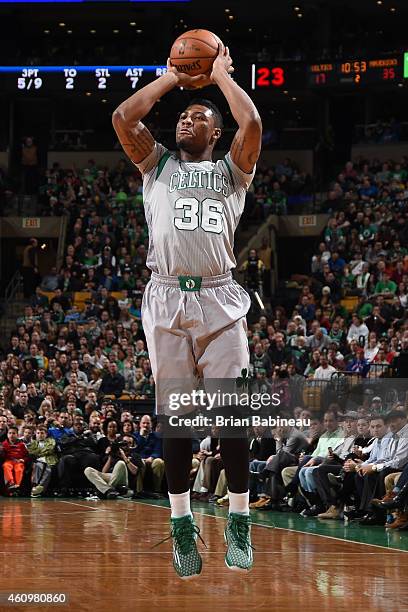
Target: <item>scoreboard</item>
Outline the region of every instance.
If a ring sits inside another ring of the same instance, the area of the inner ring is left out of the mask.
[[[401,84],[408,75],[408,53],[398,55],[375,58],[350,58],[334,62],[327,61],[310,64],[296,61],[286,62],[271,62],[267,64],[252,64],[248,75],[248,67],[241,69],[242,85],[256,91],[293,91],[335,89],[357,89],[363,87],[379,86],[384,87]],[[145,85],[166,72],[166,65],[92,65],[68,66],[0,66],[0,93],[31,95],[83,92],[87,94],[116,92],[125,95]],[[249,76],[250,84],[245,76],[244,72]]]
[[[308,67],[308,82],[311,87],[338,86],[356,86],[382,84],[382,85],[393,84],[397,84],[403,77],[403,58],[397,56],[393,57],[379,58],[368,59],[354,58],[346,59],[340,62],[331,63],[329,62],[313,64]]]
[[[366,86],[379,86],[398,85],[403,79],[408,77],[408,53],[393,56],[354,58],[346,58],[340,61],[323,61],[318,63],[308,64],[304,62],[272,62],[268,64],[251,64],[251,89],[256,90],[296,90],[334,88],[339,89],[344,88],[355,89]]]
[[[7,66],[0,66],[0,93],[4,92],[13,93],[17,92],[26,93],[44,93],[71,92],[102,93],[111,91],[126,92],[132,93],[135,89],[145,85],[166,72],[166,66],[141,65],[137,66]]]

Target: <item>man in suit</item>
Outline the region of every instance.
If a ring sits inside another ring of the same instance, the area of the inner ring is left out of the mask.
[[[276,428],[275,440],[276,444],[276,450],[275,454],[271,455],[264,464],[262,470],[259,470],[258,480],[260,480],[262,488],[259,494],[260,499],[251,505],[252,508],[261,509],[271,509],[275,506],[277,501],[282,498],[284,491],[281,475],[282,469],[289,466],[293,466],[297,464],[300,453],[308,448],[309,444],[307,439],[303,432],[294,427],[286,426]]]

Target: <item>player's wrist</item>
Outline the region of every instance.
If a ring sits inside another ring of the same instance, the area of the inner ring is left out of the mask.
[[[178,85],[179,81],[179,77],[177,72],[172,70],[167,70],[167,72],[160,77],[164,82],[168,83],[174,87]]]
[[[214,68],[211,75],[211,79],[214,83],[218,85],[224,81],[229,81],[231,80],[231,76],[228,72],[226,68]]]

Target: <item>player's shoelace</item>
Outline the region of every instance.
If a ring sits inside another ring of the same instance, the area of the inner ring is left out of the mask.
[[[160,545],[169,539],[173,539],[173,563],[176,571],[180,577],[185,578],[194,576],[201,572],[202,562],[196,546],[196,538],[198,537],[206,548],[207,547],[200,534],[200,529],[194,522],[192,517],[188,516],[184,517],[171,519],[171,534],[153,546],[153,548]]]
[[[228,547],[226,555],[226,562],[229,568],[236,568],[244,570],[248,570],[252,568],[253,559],[252,550],[254,550],[250,540],[250,530],[251,520],[249,516],[236,513],[230,513],[225,532],[225,537]]]

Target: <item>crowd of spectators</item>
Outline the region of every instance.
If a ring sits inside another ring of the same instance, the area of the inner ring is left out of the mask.
[[[265,426],[254,427],[249,440],[250,458],[249,470],[250,508],[257,511],[299,512],[301,516],[330,520],[343,518],[347,522],[356,521],[364,525],[382,525],[390,529],[404,529],[408,527],[408,431],[407,414],[402,405],[398,405],[385,415],[377,412],[381,398],[372,398],[371,402],[364,402],[357,412],[341,412],[339,404],[330,404],[321,419],[298,406],[292,416],[300,426],[285,425],[272,429]],[[218,431],[214,427],[211,434],[202,440],[198,456],[199,462],[192,490],[192,499],[199,501],[228,506],[227,484],[219,446]]]
[[[160,432],[155,430],[149,415],[139,418],[134,408],[141,401],[152,410],[155,388],[141,322],[141,300],[150,275],[146,265],[148,237],[143,208],[142,185],[138,172],[121,161],[113,171],[99,169],[91,161],[85,170],[64,170],[54,164],[41,188],[40,200],[45,213],[69,216],[67,247],[62,265],[43,276],[3,349],[0,365],[0,435],[5,495],[28,492],[35,497],[55,490],[60,496],[92,486],[99,496],[112,499],[131,490],[136,496],[146,489],[160,495],[165,489]],[[355,414],[344,416],[342,407],[333,408],[322,420],[309,411],[304,391],[309,384],[325,391],[335,374],[370,380],[391,376],[406,378],[408,362],[408,328],[406,316],[408,277],[407,226],[406,221],[407,161],[396,164],[347,164],[330,191],[326,205],[331,214],[312,262],[310,274],[298,280],[298,297],[292,305],[274,305],[249,326],[248,335],[251,356],[250,381],[261,391],[277,391],[297,415],[310,423],[302,431],[268,430],[252,432],[250,443],[254,459],[268,463],[260,469],[257,463],[250,465],[253,499],[267,499],[266,510],[300,487],[305,514],[326,513],[339,517],[344,508],[328,487],[326,498],[316,498],[319,473],[305,471],[334,456],[340,458],[343,472],[326,472],[344,478],[350,460],[355,462],[355,471],[372,483],[373,474],[363,472],[374,456],[362,457],[363,439],[375,438],[374,429],[381,420],[384,431],[395,433],[394,421],[406,417],[384,414],[390,407],[376,395]],[[215,432],[203,440],[192,464],[193,495],[227,504],[226,485]],[[285,177],[286,160],[281,168],[258,170],[253,193],[272,183],[275,176]],[[347,503],[365,515],[371,502],[370,495],[353,486]],[[298,441],[292,459],[285,465],[278,461],[291,434]],[[376,479],[380,492],[387,474],[378,468]],[[276,501],[263,486],[269,481],[279,494]],[[403,460],[397,465],[387,463],[387,469],[403,468]],[[402,411],[404,399],[397,398],[397,410]],[[280,470],[269,468],[274,460]]]
[[[406,125],[401,123],[394,117],[383,120],[379,119],[374,123],[363,125],[356,125],[354,133],[354,142],[360,144],[383,144],[399,142],[401,140],[406,140]]]
[[[299,168],[298,164],[289,158],[285,158],[282,162],[272,166],[259,165],[250,192],[251,196],[254,200],[253,207],[253,216],[257,219],[265,219],[271,214],[291,214],[291,208],[296,204],[311,198],[312,190],[312,180],[310,175],[305,171]]]

